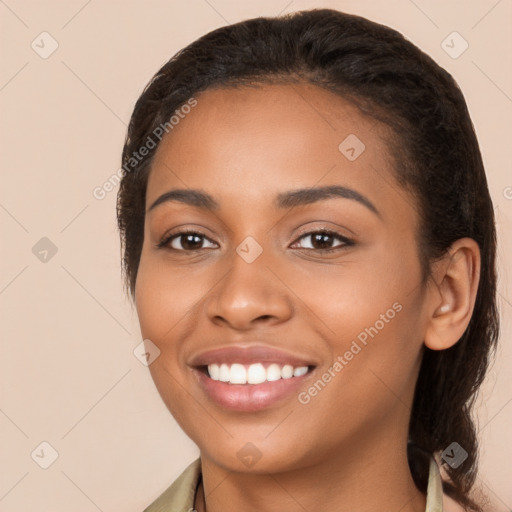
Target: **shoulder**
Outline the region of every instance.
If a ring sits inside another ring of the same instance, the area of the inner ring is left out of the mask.
[[[197,487],[201,474],[201,464],[199,458],[188,465],[185,470],[180,475],[161,495],[144,510],[144,512],[186,512],[194,508],[194,503]]]

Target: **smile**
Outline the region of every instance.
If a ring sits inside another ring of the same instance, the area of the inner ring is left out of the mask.
[[[244,346],[233,344],[229,344],[194,355],[188,362],[201,390],[207,400],[222,408],[237,411],[253,412],[280,405],[287,399],[295,396],[312,376],[318,364],[316,358],[281,350],[267,345],[256,344]]]
[[[288,364],[282,365],[276,364],[272,364],[265,366],[265,363],[257,363],[249,365],[245,365],[237,363],[231,364],[221,363],[223,364],[211,364],[207,366],[208,375],[212,380],[234,384],[241,384],[256,385],[265,382],[273,382],[282,379],[289,379],[293,377],[300,377],[309,372],[309,366],[302,366],[294,367]]]

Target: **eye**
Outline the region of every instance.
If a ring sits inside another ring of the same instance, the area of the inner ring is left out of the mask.
[[[301,235],[298,240],[310,240],[306,247],[299,247],[303,249],[314,250],[325,253],[333,252],[344,248],[345,247],[354,245],[354,242],[346,237],[334,231],[320,230],[307,232]],[[337,241],[341,241],[336,245],[331,245]]]
[[[167,248],[171,250],[185,252],[192,252],[201,250],[205,248],[215,248],[216,244],[207,238],[203,233],[196,231],[183,231],[179,232],[175,232],[163,238],[157,245],[158,248]],[[354,245],[354,242],[346,237],[334,231],[321,230],[304,233],[299,237],[298,241],[310,239],[304,246],[298,248],[300,249],[313,250],[323,253],[330,253],[345,247]],[[202,245],[206,242],[209,246],[205,247]]]
[[[209,247],[215,247],[216,245],[207,238],[203,233],[195,231],[183,231],[179,232],[176,232],[165,237],[158,243],[157,248],[168,248],[172,250],[189,252],[196,251],[203,249],[204,247],[202,246],[205,241],[212,245]]]

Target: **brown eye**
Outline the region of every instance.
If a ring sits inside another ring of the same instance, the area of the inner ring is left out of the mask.
[[[299,248],[315,250],[322,252],[332,252],[335,250],[341,249],[347,246],[355,245],[352,241],[336,232],[321,230],[319,231],[315,231],[303,234],[298,240],[310,240],[308,246]],[[336,241],[342,242],[332,246]]]
[[[208,239],[203,233],[188,231],[186,232],[175,233],[163,239],[158,245],[159,248],[165,247],[172,250],[189,252],[203,249],[204,242],[210,243],[215,248],[215,244]]]

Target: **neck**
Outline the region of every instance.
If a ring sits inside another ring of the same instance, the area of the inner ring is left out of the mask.
[[[263,510],[267,512],[302,512],[306,510],[331,509],[340,512],[374,512],[378,510],[394,510],[402,512],[425,512],[426,496],[418,491],[412,479],[407,460],[406,437],[396,430],[385,432],[381,429],[372,435],[364,436],[359,432],[357,437],[364,440],[364,446],[356,445],[352,440],[335,453],[331,452],[314,465],[299,467],[284,472],[259,474],[228,471],[202,454],[202,481],[195,504],[196,512],[255,512]]]

